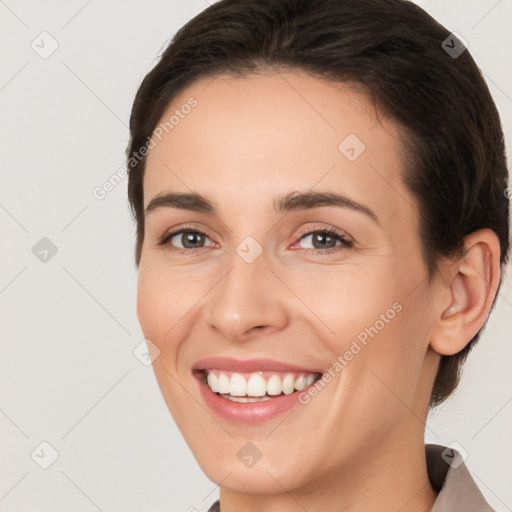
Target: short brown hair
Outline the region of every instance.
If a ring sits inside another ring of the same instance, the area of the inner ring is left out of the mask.
[[[457,257],[463,254],[465,236],[481,228],[490,228],[497,234],[500,243],[502,267],[507,263],[509,244],[509,219],[508,180],[503,134],[498,113],[487,86],[477,66],[467,50],[456,56],[448,51],[445,41],[463,51],[451,33],[415,4],[403,0],[222,0],[203,10],[179,30],[161,56],[157,65],[144,78],[135,97],[130,119],[130,142],[127,149],[129,201],[137,227],[135,259],[138,268],[144,236],[143,183],[145,158],[134,158],[145,145],[169,104],[177,94],[199,78],[225,73],[241,76],[259,70],[278,67],[296,69],[332,81],[356,84],[401,127],[405,151],[404,182],[417,200],[421,218],[420,231],[423,255],[431,280],[441,258]],[[461,352],[450,356],[442,356],[430,401],[432,407],[444,401],[458,385],[462,364],[481,334],[482,328]]]

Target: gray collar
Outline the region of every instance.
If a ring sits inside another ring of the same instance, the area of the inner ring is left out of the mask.
[[[438,495],[431,512],[461,511],[468,512],[496,512],[488,504],[472,477],[464,462],[462,455],[455,449],[435,444],[426,444],[426,450],[427,468],[430,481]]]

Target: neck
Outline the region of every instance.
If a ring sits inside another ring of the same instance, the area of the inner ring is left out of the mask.
[[[380,449],[373,448],[364,454],[359,454],[349,467],[342,467],[302,486],[292,489],[285,489],[280,493],[268,495],[262,494],[247,494],[221,487],[220,494],[221,512],[263,512],[302,512],[306,511],[339,512],[364,512],[378,510],[382,512],[430,512],[438,495],[430,484],[427,472],[423,431],[418,435],[418,428],[411,430],[410,424],[398,432],[394,431],[393,438],[380,443]],[[409,434],[415,432],[414,437]]]

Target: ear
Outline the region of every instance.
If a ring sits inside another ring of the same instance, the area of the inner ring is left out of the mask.
[[[495,232],[490,229],[486,228],[472,233],[465,238],[465,256],[453,262],[442,272],[444,277],[435,310],[436,322],[431,336],[430,345],[433,350],[442,355],[452,355],[461,351],[477,333],[485,322],[489,314],[499,285],[501,273],[499,240]]]

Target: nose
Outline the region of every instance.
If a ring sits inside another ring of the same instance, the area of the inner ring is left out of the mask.
[[[223,337],[232,341],[241,342],[256,336],[261,336],[284,328],[287,324],[289,317],[286,307],[291,298],[285,286],[267,266],[267,261],[263,254],[250,264],[245,261],[234,251],[228,269],[207,296],[208,300],[203,309],[203,315],[210,328],[219,332]]]

